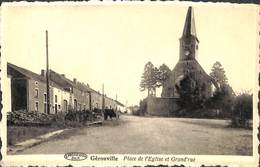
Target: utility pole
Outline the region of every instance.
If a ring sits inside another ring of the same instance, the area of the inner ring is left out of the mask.
[[[102,85],[102,112],[104,113],[105,106],[105,102],[104,91],[104,82]]]
[[[92,102],[91,95],[91,91],[87,92],[89,93],[89,108],[92,112]]]
[[[49,86],[49,66],[48,51],[48,32],[46,29],[46,88],[47,104],[47,114],[50,114],[50,101]]]

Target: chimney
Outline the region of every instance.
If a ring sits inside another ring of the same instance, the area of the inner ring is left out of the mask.
[[[42,69],[41,72],[41,76],[43,76],[44,78],[45,74],[45,70]]]
[[[74,77],[73,81],[76,85],[77,82],[77,79],[75,78]]]
[[[65,77],[65,74],[61,74],[62,77]]]

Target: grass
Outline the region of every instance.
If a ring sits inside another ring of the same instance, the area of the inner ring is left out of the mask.
[[[7,142],[9,146],[15,145],[15,144],[29,139],[34,138],[41,135],[58,130],[63,128],[61,128],[57,126],[49,126],[45,127],[39,126],[8,126],[7,131]]]
[[[70,128],[75,129],[76,127],[78,128],[86,126],[84,123],[71,121],[59,121],[47,126],[17,126],[9,125],[7,128],[7,140],[8,146],[11,146],[23,141],[34,138],[38,136],[46,134],[57,130]]]

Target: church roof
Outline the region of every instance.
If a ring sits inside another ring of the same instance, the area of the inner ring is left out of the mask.
[[[182,73],[184,70],[185,69],[189,69],[191,73],[192,71],[196,72],[199,72],[203,78],[211,81],[211,77],[208,75],[197,61],[198,60],[189,60],[187,61],[179,61],[174,68],[172,72],[174,73],[175,72],[179,73],[178,72],[178,71]]]
[[[198,40],[197,38],[195,25],[195,21],[194,17],[193,8],[191,7],[189,7],[186,15],[186,18],[183,31],[182,37],[188,37],[193,36]]]

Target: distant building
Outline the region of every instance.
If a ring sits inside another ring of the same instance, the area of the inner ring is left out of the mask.
[[[117,105],[117,109],[116,110],[122,113],[126,112],[127,110],[126,111],[126,106],[118,101],[117,100],[115,101]]]

